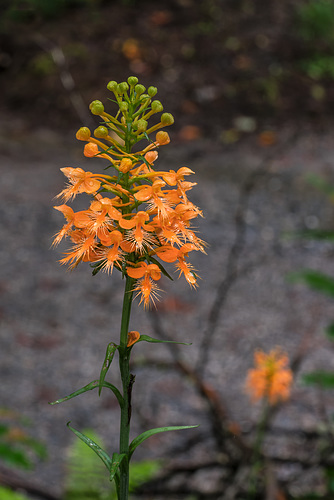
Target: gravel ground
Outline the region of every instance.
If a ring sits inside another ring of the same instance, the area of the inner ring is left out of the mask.
[[[164,293],[158,309],[161,326],[173,339],[192,342],[192,347],[180,347],[180,356],[193,367],[208,347],[208,361],[205,365],[205,378],[221,395],[231,417],[247,433],[259,415],[259,406],[251,407],[243,388],[247,370],[252,364],[253,351],[257,348],[268,349],[281,344],[293,359],[303,347],[305,353],[297,374],[291,401],[278,412],[274,423],[288,429],[315,429],[319,419],[317,392],[301,386],[300,375],[315,368],[334,369],[334,356],[322,331],[331,319],[331,300],[286,280],[287,273],[304,268],[314,268],[333,274],[333,248],[329,243],[304,241],[286,236],[290,232],[332,225],[333,208],[321,194],[306,182],[305,175],[311,171],[333,179],[334,149],[331,131],[319,135],[309,132],[297,135],[290,129],[279,133],[277,146],[262,149],[250,140],[239,146],[223,147],[204,141],[174,144],[160,151],[160,169],[187,165],[195,171],[198,184],[190,198],[204,210],[205,218],[199,222],[200,236],[209,243],[207,255],[195,255],[193,262],[201,277],[199,290],[193,292],[183,280],[163,283]],[[0,406],[15,409],[32,420],[31,433],[47,444],[49,460],[36,464],[35,470],[26,476],[57,496],[62,491],[64,474],[64,455],[73,439],[65,424],[70,420],[77,429],[93,428],[104,438],[110,451],[117,447],[117,430],[118,412],[112,397],[107,394],[88,393],[62,405],[52,406],[47,403],[65,395],[97,378],[107,343],[117,339],[122,297],[122,282],[116,274],[111,279],[101,274],[93,278],[88,267],[84,265],[69,273],[58,264],[62,248],[50,249],[52,237],[63,222],[61,214],[52,209],[54,196],[62,189],[64,179],[58,168],[68,165],[92,169],[92,161],[82,160],[81,147],[70,135],[65,140],[51,131],[38,130],[15,139],[2,125],[1,154],[2,173],[1,192],[1,264],[0,291],[1,295]],[[212,441],[200,439],[209,431],[209,423],[203,402],[187,379],[174,371],[148,366],[144,359],[163,363],[173,360],[168,347],[140,344],[134,348],[136,381],[134,393],[133,435],[151,426],[187,424],[201,424],[193,433],[198,436],[199,447],[191,450],[191,458],[185,452],[178,458],[195,462],[211,455]],[[166,456],[186,438],[179,434],[151,438],[138,451],[137,457]],[[155,337],[152,316],[135,305],[133,309],[132,328]],[[209,323],[210,313],[232,265],[237,268],[237,275],[220,305],[215,324]],[[291,454],[288,444],[301,452],[308,452],[296,442],[278,444],[273,437],[266,445]],[[198,477],[193,479],[195,487],[204,489],[210,482]],[[333,410],[334,402],[330,394],[326,394],[325,401],[329,413]],[[116,370],[110,370],[109,379],[117,382]],[[321,475],[314,474],[313,484],[321,484]]]

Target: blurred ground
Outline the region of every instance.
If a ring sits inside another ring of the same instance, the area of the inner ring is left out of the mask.
[[[304,267],[333,272],[333,250],[329,242],[313,242],[287,236],[300,230],[332,227],[333,206],[304,179],[307,172],[316,172],[333,182],[332,82],[327,74],[318,80],[304,72],[300,63],[309,53],[294,27],[296,2],[234,2],[175,0],[158,7],[156,2],[86,2],[86,8],[72,7],[49,13],[29,9],[30,2],[18,2],[20,14],[7,10],[1,21],[0,87],[1,97],[0,143],[2,172],[1,188],[1,296],[0,405],[16,409],[32,419],[32,434],[48,443],[49,459],[28,476],[56,495],[61,494],[65,472],[63,455],[73,438],[65,425],[69,419],[79,429],[90,427],[102,435],[111,451],[115,448],[118,412],[111,395],[90,393],[57,407],[46,404],[97,378],[107,342],[116,339],[123,288],[118,276],[92,276],[86,265],[69,274],[57,264],[61,249],[50,250],[51,241],[63,220],[52,208],[54,196],[63,188],[63,178],[58,168],[67,165],[95,169],[82,155],[82,145],[74,140],[74,129],[93,120],[85,116],[88,103],[95,98],[106,100],[105,85],[111,78],[119,81],[135,73],[142,83],[157,86],[166,111],[174,113],[177,123],[171,128],[172,144],[160,151],[160,167],[168,169],[186,165],[195,171],[198,184],[191,199],[204,209],[205,218],[200,222],[200,236],[209,243],[208,256],[195,256],[194,264],[202,278],[198,292],[191,291],[184,282],[164,283],[165,292],[158,310],[160,320],[134,306],[133,327],[155,337],[157,331],[179,341],[190,341],[194,344],[176,351],[183,361],[193,367],[204,357],[202,378],[216,390],[231,421],[239,425],[243,438],[249,439],[260,408],[250,408],[243,384],[255,349],[282,345],[292,359],[299,358],[292,400],[277,412],[266,447],[268,455],[281,458],[274,464],[279,479],[297,497],[302,491],[324,491],[318,443],[308,447],[307,434],[319,432],[319,422],[333,411],[332,393],[320,394],[300,384],[301,374],[317,368],[334,368],[331,347],[322,332],[331,319],[331,301],[286,280],[287,273]],[[175,355],[164,346],[137,345],[136,352],[133,434],[158,425],[201,424],[190,439],[189,434],[150,438],[138,453],[138,458],[167,456],[178,467],[221,458],[222,451],[215,447],[207,406],[189,379],[165,363],[173,364]],[[226,486],[214,467],[175,480],[170,491],[182,484],[207,496]]]

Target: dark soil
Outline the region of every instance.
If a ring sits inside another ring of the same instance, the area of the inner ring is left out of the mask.
[[[57,0],[53,2],[32,0],[7,2],[0,20],[0,86],[2,112],[22,118],[30,127],[40,126],[73,128],[89,121],[87,107],[91,100],[110,97],[105,85],[111,80],[123,81],[130,75],[136,75],[144,85],[157,85],[166,110],[177,115],[176,131],[181,131],[181,139],[196,139],[199,135],[232,143],[245,133],[271,130],[287,122],[318,125],[332,119],[334,92],[331,79],[324,73],[317,81],[302,67],[306,60],[317,60],[319,53],[331,56],[333,50],[327,42],[317,38],[305,40],[300,33],[300,22],[296,13],[302,2],[296,0],[263,2],[259,0],[171,0],[161,3],[154,0],[139,1]]]

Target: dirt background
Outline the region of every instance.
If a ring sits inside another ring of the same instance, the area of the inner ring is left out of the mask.
[[[144,85],[157,85],[165,110],[175,115],[175,125],[169,129],[173,144],[160,151],[160,167],[168,169],[186,165],[195,170],[198,184],[191,199],[204,209],[205,217],[200,223],[201,237],[209,242],[208,256],[195,256],[194,264],[202,278],[198,292],[190,291],[184,282],[164,283],[165,292],[158,308],[159,317],[134,307],[133,326],[144,333],[193,342],[193,346],[170,352],[165,346],[137,346],[133,435],[156,425],[201,424],[192,436],[154,437],[139,449],[137,459],[168,457],[164,470],[179,470],[152,493],[153,498],[237,498],[243,471],[242,467],[231,478],[222,467],[225,450],[212,433],[213,417],[197,387],[174,367],[175,359],[197,369],[204,382],[215,391],[224,411],[220,421],[232,425],[250,443],[261,408],[250,406],[243,385],[255,349],[283,345],[295,363],[296,380],[291,401],[273,416],[265,450],[274,465],[269,477],[276,476],[282,489],[293,498],[310,491],[325,493],[327,486],[322,452],[328,439],[325,423],[334,409],[333,394],[303,387],[301,375],[315,368],[333,368],[332,346],[322,332],[332,318],[332,301],[286,279],[289,272],[305,267],[333,272],[332,243],[301,240],[290,235],[311,228],[333,228],[333,207],[323,195],[305,180],[306,172],[319,173],[332,183],[334,154],[332,135],[334,85],[328,72],[316,78],[305,70],[305,62],[323,53],[330,58],[334,51],[328,39],[319,37],[317,44],[302,37],[295,12],[302,2],[217,1],[124,2],[44,2],[32,1],[1,3],[0,40],[1,255],[0,406],[9,407],[31,419],[30,433],[47,443],[49,458],[23,477],[60,499],[66,478],[65,456],[73,439],[65,424],[70,419],[79,430],[90,427],[99,433],[111,452],[117,445],[117,435],[109,430],[118,424],[118,414],[112,397],[104,393],[100,400],[92,392],[63,405],[51,407],[46,403],[69,393],[96,378],[114,325],[118,325],[123,286],[117,276],[92,278],[86,265],[69,274],[57,264],[62,248],[50,252],[50,242],[63,220],[52,209],[54,196],[63,188],[63,178],[58,169],[66,164],[94,170],[95,164],[82,157],[82,145],[74,139],[75,130],[83,124],[93,127],[95,122],[86,110],[93,99],[108,100],[106,85],[109,80],[122,81],[135,74]]]

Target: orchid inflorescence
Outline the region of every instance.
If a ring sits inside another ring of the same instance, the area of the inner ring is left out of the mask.
[[[129,77],[127,82],[118,83],[112,80],[107,87],[114,95],[118,110],[115,117],[105,111],[102,102],[95,100],[90,105],[91,113],[101,118],[102,124],[95,129],[93,135],[87,126],[80,128],[76,135],[77,139],[87,142],[84,148],[84,156],[104,159],[110,163],[104,169],[114,168],[113,175],[97,174],[78,168],[67,167],[60,169],[68,179],[68,184],[58,196],[65,203],[54,208],[63,213],[66,223],[54,237],[54,246],[65,237],[69,237],[73,245],[60,262],[74,268],[81,262],[90,262],[94,268],[93,274],[102,271],[111,274],[114,268],[136,280],[133,290],[137,292],[145,307],[156,298],[159,290],[156,284],[162,274],[169,275],[161,263],[175,263],[177,269],[185,278],[191,286],[196,287],[197,276],[192,266],[186,259],[191,251],[204,251],[205,244],[191,228],[191,221],[203,212],[188,200],[187,193],[196,183],[186,181],[185,177],[195,172],[186,167],[167,171],[154,171],[153,166],[158,156],[157,148],[171,142],[168,133],[160,129],[173,124],[174,120],[170,113],[162,113],[158,123],[149,127],[148,121],[152,116],[163,111],[163,107],[159,100],[152,100],[158,90],[152,86],[146,90],[136,77]],[[66,203],[74,199],[79,192],[94,196],[88,209],[75,212]],[[146,147],[133,151],[135,145],[143,140],[149,141]],[[154,142],[148,136],[156,131]]]
[[[246,388],[250,395],[253,401],[264,399],[271,405],[275,404],[279,401],[283,401],[289,399],[291,387],[293,380],[293,376],[292,372],[288,366],[289,362],[288,356],[278,347],[273,349],[267,354],[260,350],[257,350],[254,355],[255,367],[249,370],[246,382]]]

